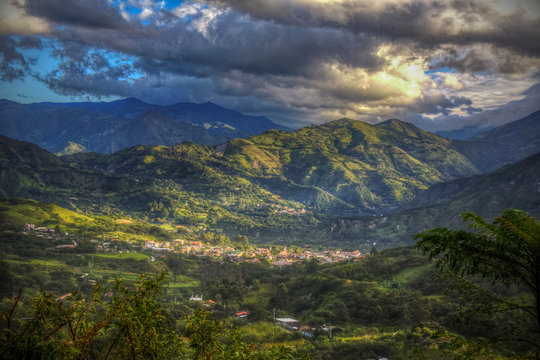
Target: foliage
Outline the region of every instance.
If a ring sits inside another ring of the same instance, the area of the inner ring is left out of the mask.
[[[3,326],[0,335],[0,357],[4,359],[142,359],[176,359],[180,358],[245,360],[250,359],[294,359],[290,350],[283,346],[260,349],[254,344],[245,343],[237,327],[228,328],[220,320],[212,320],[206,310],[196,309],[192,315],[185,315],[187,325],[182,334],[177,332],[166,317],[159,299],[165,275],[161,274],[152,279],[142,275],[132,287],[117,279],[112,291],[104,292],[99,284],[94,287],[92,293],[87,296],[81,293],[70,293],[57,298],[51,293],[45,293],[32,299],[32,305],[27,314],[20,314],[19,308],[24,307],[21,291],[2,315]]]
[[[157,301],[164,275],[160,275],[154,279],[147,279],[142,275],[134,287],[127,286],[117,279],[113,292],[104,293],[99,285],[95,286],[89,297],[81,293],[67,294],[57,299],[52,293],[45,293],[32,299],[32,306],[27,317],[15,317],[16,309],[21,306],[21,291],[7,314],[3,314],[2,343],[0,357],[7,359],[31,358],[52,359],[60,358],[69,359],[166,359],[173,358],[178,354],[181,344],[180,339],[167,324]]]
[[[436,265],[442,275],[451,280],[451,284],[472,302],[464,314],[471,316],[481,313],[495,315],[504,321],[498,324],[502,329],[498,340],[526,342],[537,354],[540,350],[540,223],[523,211],[507,209],[492,224],[472,213],[464,213],[463,217],[475,232],[449,230],[445,228],[438,228],[421,233],[416,236],[419,248],[432,259],[436,259]],[[476,280],[475,276],[486,280],[493,285],[502,284],[508,289],[515,289],[513,294],[508,291],[494,291],[481,282]]]

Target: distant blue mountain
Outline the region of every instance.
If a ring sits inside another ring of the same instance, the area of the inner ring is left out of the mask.
[[[472,125],[470,126],[466,126],[462,128],[458,129],[450,130],[442,130],[434,131],[435,134],[451,139],[456,140],[466,140],[474,136],[488,131],[493,128],[482,128],[476,125]]]
[[[140,144],[151,145],[169,145],[185,141],[191,141],[206,145],[216,145],[232,138],[244,138],[262,133],[270,129],[289,130],[262,116],[251,116],[208,102],[200,104],[188,103],[181,103],[165,106],[150,104],[135,98],[127,98],[121,100],[106,102],[89,102],[20,104],[9,100],[0,100],[0,133],[13,138],[34,143],[52,152],[59,152],[71,143],[80,144],[90,151],[109,153],[126,147]]]
[[[136,98],[131,97],[125,99],[109,102],[78,102],[63,104],[64,105],[85,109],[92,111],[114,115],[122,118],[127,121],[132,121],[144,112],[153,111],[163,114],[175,120],[187,122],[208,128],[211,133],[220,136],[224,136],[232,138],[242,138],[251,135],[255,135],[271,129],[282,130],[288,131],[289,129],[273,122],[269,119],[263,116],[249,116],[233,110],[225,108],[210,102],[198,104],[194,103],[180,103],[164,106],[160,105],[150,104]]]

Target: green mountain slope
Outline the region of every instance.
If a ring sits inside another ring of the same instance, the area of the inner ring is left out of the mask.
[[[325,226],[315,230],[308,236],[322,240],[345,242],[349,241],[356,244],[363,243],[367,249],[375,243],[379,246],[388,247],[412,243],[412,236],[420,231],[437,226],[456,228],[464,228],[460,214],[471,211],[487,219],[491,219],[500,214],[501,209],[512,208],[518,208],[526,211],[536,217],[540,217],[540,152],[515,164],[509,165],[493,173],[434,185],[411,203],[407,206],[413,207],[387,216],[377,217],[354,217],[337,219]]]
[[[219,147],[206,147],[190,143],[171,147],[137,147],[106,156],[75,156],[65,158],[71,163],[84,169],[122,176],[129,176],[152,181],[159,179],[171,180],[191,190],[209,192],[215,191],[221,180],[240,177],[263,188],[269,192],[292,201],[298,201],[311,210],[336,212],[363,213],[378,213],[391,211],[404,202],[409,201],[420,191],[436,183],[475,174],[479,172],[468,159],[451,148],[451,141],[424,131],[410,124],[394,120],[374,126],[358,121],[343,119],[315,127],[306,127],[292,133],[272,131],[247,139],[234,139]]]
[[[254,177],[282,177],[299,185],[317,187],[364,212],[385,212],[397,207],[400,203],[412,199],[418,191],[426,189],[432,184],[447,180],[471,175],[479,172],[469,160],[452,149],[450,141],[424,131],[410,124],[395,120],[373,126],[362,122],[346,119],[342,119],[321,126],[304,128],[292,133],[272,131],[249,139],[230,142],[221,159],[236,170],[245,172]]]
[[[187,142],[172,146],[135,146],[112,154],[82,153],[64,156],[60,159],[36,146],[2,137],[0,141],[0,196],[32,198],[99,213],[126,213],[152,221],[188,226],[194,231],[205,229],[249,233],[255,236],[282,237],[303,236],[307,230],[334,217],[391,214],[399,208],[429,206],[463,192],[483,177],[468,178],[480,173],[475,164],[456,149],[455,142],[422,130],[411,124],[396,120],[390,120],[374,125],[348,119],[342,119],[318,126],[306,127],[291,133],[274,130],[246,139],[234,139],[218,146],[208,146]],[[144,128],[155,130],[155,135],[164,134],[154,122],[154,115],[139,119]],[[418,223],[425,224],[435,215],[426,212]],[[467,210],[467,203],[457,210],[457,214]],[[487,151],[486,161],[498,162],[502,158],[491,160]],[[392,233],[383,232],[379,235],[395,237]],[[482,192],[476,189],[471,198]]]
[[[223,175],[201,164],[200,160],[205,153],[210,154],[213,148],[187,143],[171,147],[139,146],[117,153],[114,157],[92,153],[76,154],[90,163],[109,164],[113,170],[99,172],[76,168],[32,144],[0,137],[0,196],[9,198],[18,197],[56,203],[69,209],[76,209],[98,214],[111,214],[132,216],[162,223],[169,222],[196,231],[208,228],[234,231],[255,232],[271,229],[281,232],[294,228],[300,231],[319,223],[319,215],[315,215],[298,202],[285,200],[242,177]],[[123,176],[117,176],[117,172],[122,172]],[[68,160],[74,156],[64,156]]]
[[[70,198],[75,198],[87,205],[107,199],[116,194],[128,191],[135,192],[141,190],[137,183],[125,178],[114,177],[78,169],[69,166],[56,156],[30,143],[11,139],[0,135],[0,197],[16,197],[29,198],[66,205],[71,203]]]

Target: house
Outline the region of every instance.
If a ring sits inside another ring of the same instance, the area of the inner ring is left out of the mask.
[[[146,241],[144,247],[147,248],[153,248],[155,243],[153,242],[155,241]]]
[[[277,318],[275,319],[277,324],[278,325],[291,330],[297,330],[301,327],[301,323],[297,320],[290,318]]]
[[[30,224],[28,223],[24,225],[24,229],[27,230],[32,230],[36,228],[35,224]]]
[[[196,294],[194,295],[192,294],[189,300],[192,301],[202,301],[203,299],[203,295],[201,294]]]
[[[57,244],[56,249],[69,248],[75,248],[75,245],[71,244],[67,244],[63,245],[58,245]]]
[[[246,319],[249,314],[249,312],[245,311],[242,311],[235,313],[235,317],[241,319]]]
[[[300,326],[299,332],[303,335],[309,338],[313,338],[315,333],[316,329],[306,325],[305,325],[301,327]]]

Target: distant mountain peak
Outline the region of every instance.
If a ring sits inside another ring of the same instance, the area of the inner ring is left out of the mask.
[[[404,121],[396,118],[391,118],[393,119],[390,119],[377,123],[376,126],[382,126],[386,125],[397,126],[405,126],[415,128],[417,128],[417,126],[409,122]]]
[[[147,104],[147,103],[137,98],[133,97],[128,97],[120,100],[116,100],[119,102],[130,103],[143,104]]]
[[[14,105],[19,103],[17,103],[17,102],[6,99],[0,99],[0,106]]]

